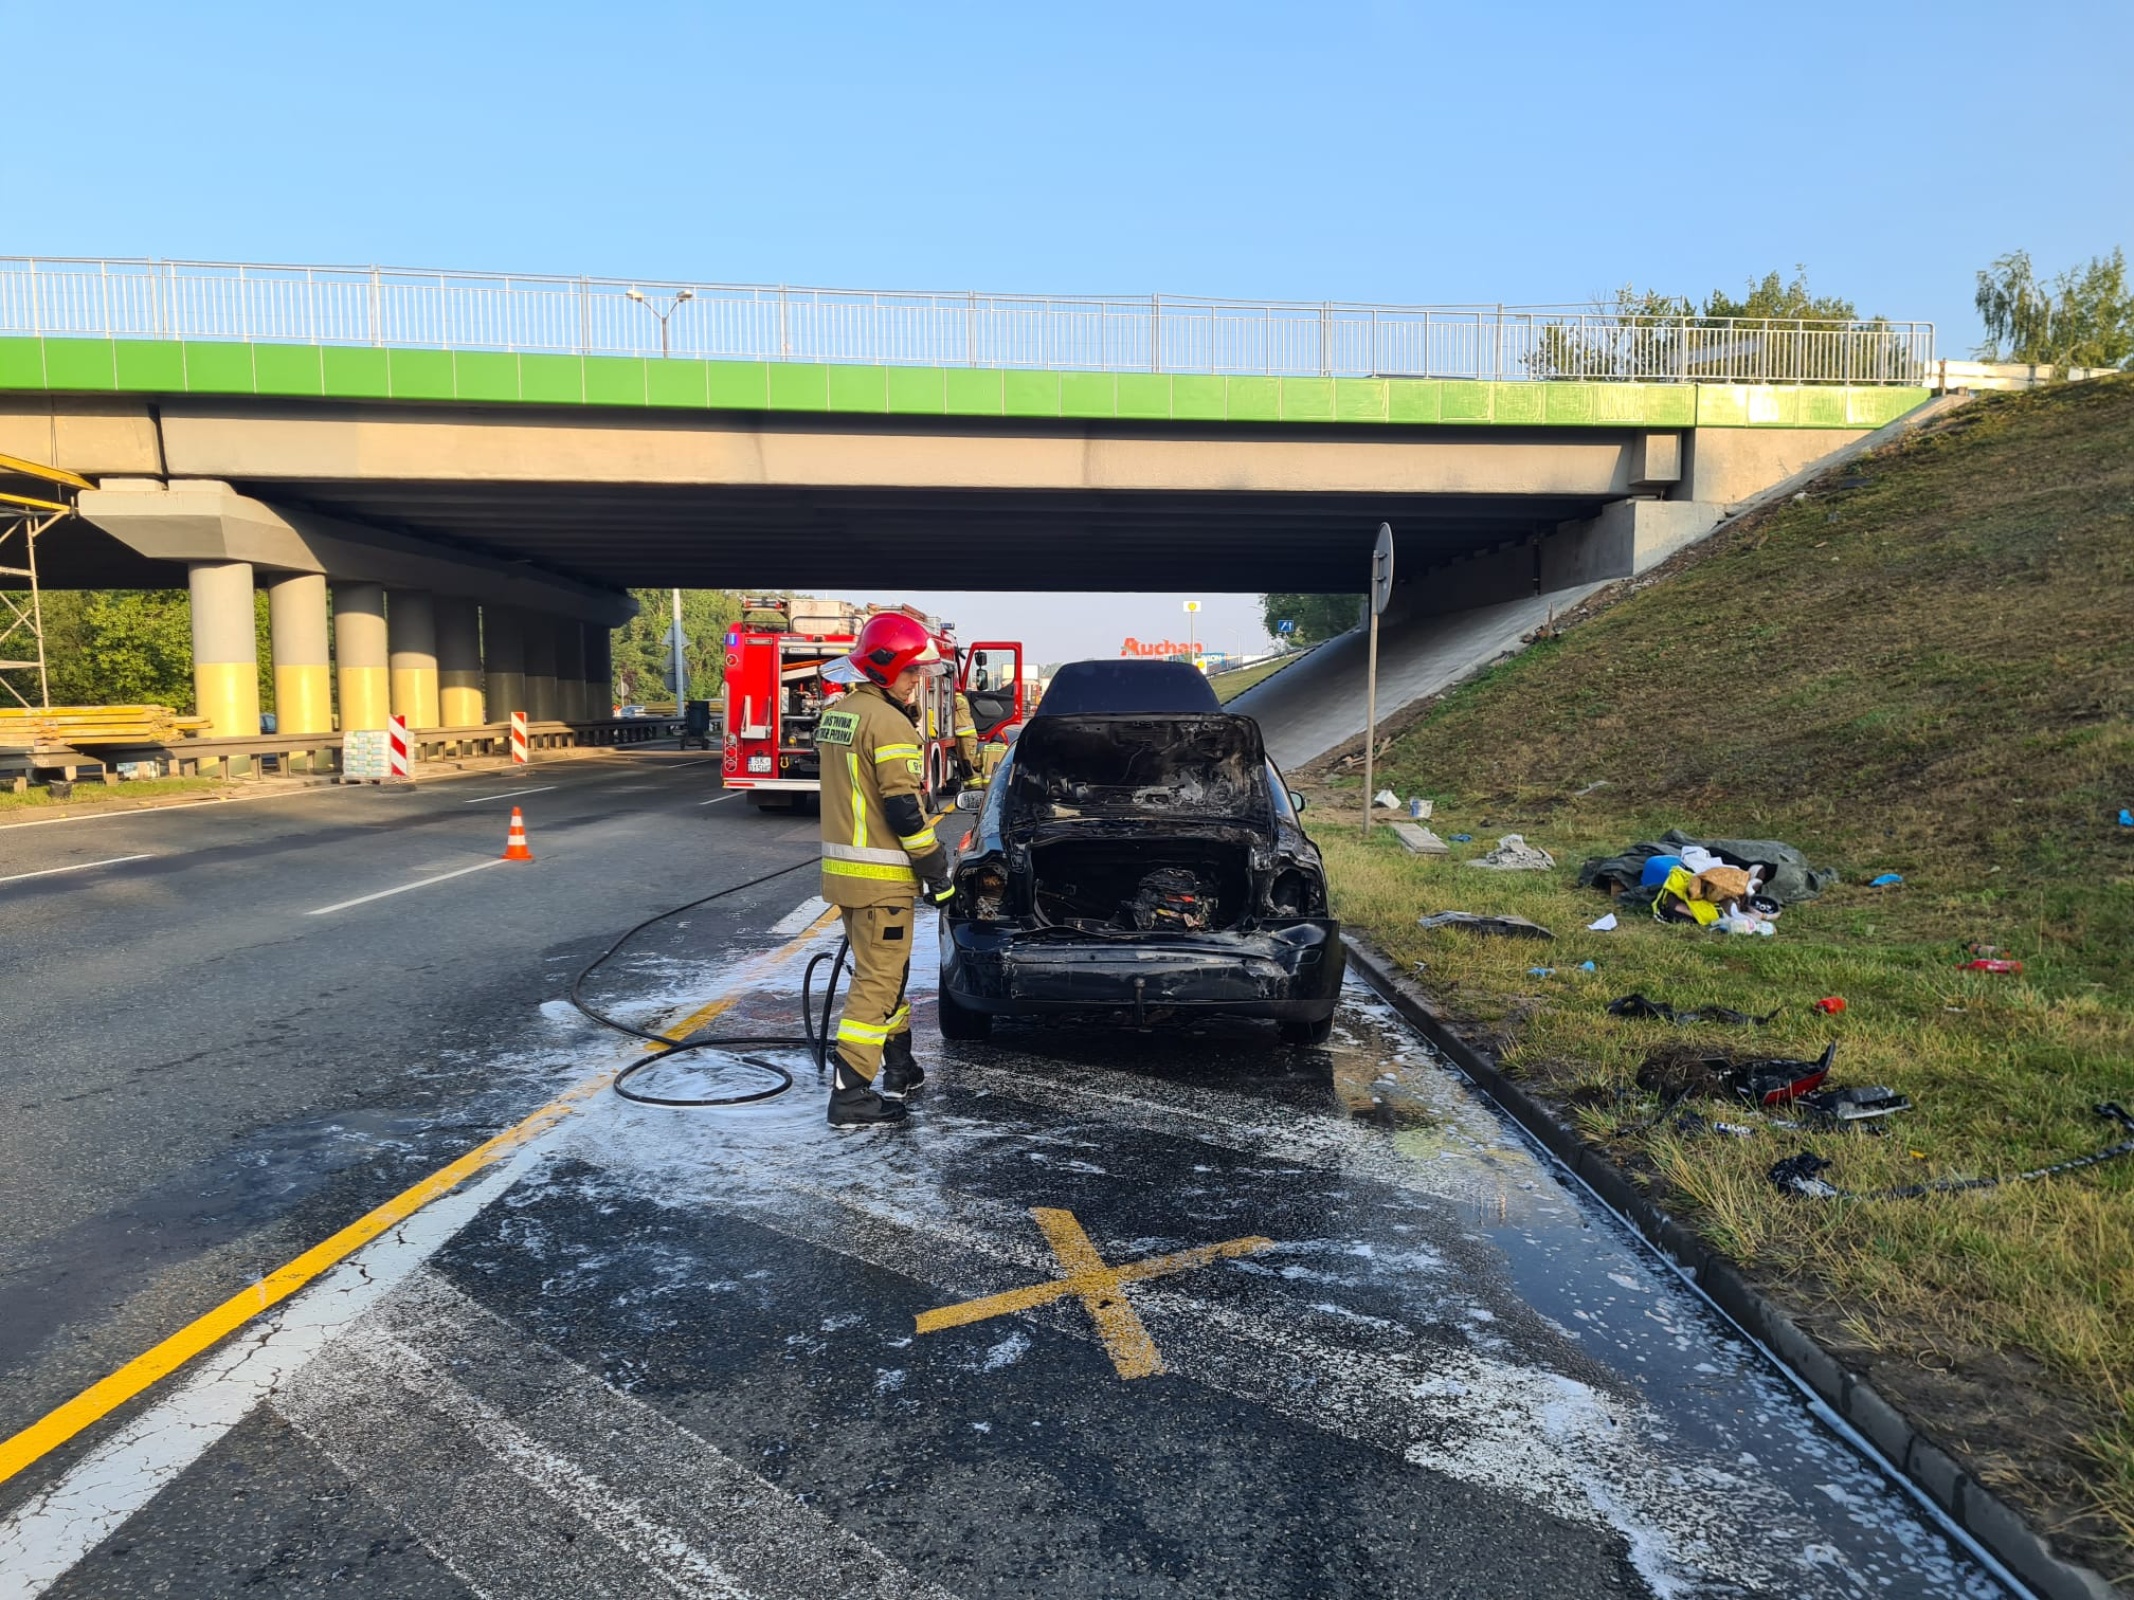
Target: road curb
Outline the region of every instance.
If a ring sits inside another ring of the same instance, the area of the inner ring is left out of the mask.
[[[2015,1510],[1965,1473],[1949,1455],[1916,1429],[1862,1377],[1839,1363],[1727,1261],[1647,1197],[1624,1171],[1500,1069],[1490,1054],[1471,1043],[1417,985],[1353,933],[1343,932],[1349,963],[1366,982],[1497,1105],[1698,1287],[1730,1322],[1863,1439],[1893,1474],[1902,1477],[2036,1594],[2048,1600],[2130,1600],[2126,1593],[2092,1569],[2064,1559]]]

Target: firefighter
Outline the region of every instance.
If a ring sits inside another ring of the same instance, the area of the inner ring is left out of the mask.
[[[978,772],[980,757],[978,735],[973,711],[967,697],[959,690],[953,697],[953,732],[956,753],[955,760],[958,778],[963,783],[969,783]]]
[[[821,762],[822,896],[840,910],[854,965],[835,1039],[828,1117],[834,1127],[897,1123],[907,1116],[905,1100],[925,1079],[911,1051],[907,989],[916,897],[939,903],[948,896],[949,863],[923,807],[923,760],[912,699],[927,678],[947,670],[934,638],[919,622],[899,613],[879,613],[866,622],[850,655],[825,666],[823,677],[857,685],[821,717],[816,733]]]

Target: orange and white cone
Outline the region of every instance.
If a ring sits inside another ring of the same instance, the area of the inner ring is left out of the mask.
[[[506,849],[501,860],[530,862],[535,859],[528,845],[524,821],[519,807],[513,807],[511,815]]]

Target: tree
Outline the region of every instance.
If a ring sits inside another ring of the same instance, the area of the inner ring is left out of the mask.
[[[614,633],[612,646],[615,692],[623,702],[663,701],[672,695],[672,676],[666,671],[667,637],[672,620],[671,590],[663,588],[638,588],[630,591],[639,603],[639,614]],[[741,613],[740,596],[728,590],[682,590],[683,627],[689,641],[687,656],[688,698],[717,699],[724,682],[726,629]]]
[[[1363,600],[1360,595],[1310,594],[1262,594],[1263,618],[1267,632],[1296,645],[1315,644],[1358,625]],[[1277,624],[1284,619],[1294,623],[1294,631],[1287,635],[1277,634]]]
[[[157,704],[188,715],[195,709],[189,595],[183,590],[113,591],[46,590],[41,598],[51,702],[64,705]]]
[[[2037,282],[2028,252],[2019,249],[1997,258],[1989,269],[1978,272],[1975,303],[1989,338],[1974,353],[1988,362],[2048,363],[2056,366],[2105,367],[2134,365],[2134,294],[2129,293],[2123,249],[2115,248],[2109,256],[2093,257],[2084,268],[2066,270],[2048,283]]]
[[[1805,267],[1798,265],[1791,281],[1775,271],[1748,282],[1742,299],[1714,289],[1700,309],[1687,297],[1623,285],[1574,322],[1551,323],[1539,329],[1527,363],[1531,377],[1618,380],[1691,377],[1724,370],[1740,356],[1742,343],[1759,339],[1777,344],[1781,370],[1789,353],[1804,377],[1813,364],[1804,348],[1810,341],[1792,337],[1790,330],[1775,330],[1776,340],[1753,330],[1739,334],[1725,330],[1742,321],[1782,323],[1818,322],[1875,326],[1882,318],[1861,319],[1851,300],[1811,293]]]
[[[1596,299],[1591,313],[1575,322],[1548,324],[1542,327],[1526,363],[1533,378],[1633,379],[1652,374],[1671,374],[1676,370],[1681,324],[1695,312],[1689,300],[1626,284],[1615,290],[1612,301]]]
[[[1701,316],[1710,324],[1729,319],[1841,322],[1860,322],[1854,303],[1839,296],[1815,296],[1809,291],[1806,266],[1797,264],[1794,278],[1788,283],[1774,270],[1759,281],[1751,280],[1746,297],[1738,301],[1715,289],[1706,299]]]

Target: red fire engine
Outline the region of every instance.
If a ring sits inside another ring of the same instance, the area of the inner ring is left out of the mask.
[[[730,626],[726,635],[723,776],[726,788],[749,790],[751,803],[759,808],[813,807],[821,790],[815,729],[823,709],[844,690],[820,679],[822,665],[849,652],[869,615],[892,608],[916,619],[932,633],[944,657],[956,663],[954,674],[927,680],[917,704],[928,804],[947,793],[954,773],[954,696],[959,688],[968,696],[981,740],[998,740],[1023,719],[1020,643],[991,641],[960,648],[948,625],[913,608],[856,607],[842,602],[781,595],[745,597],[742,620]]]

